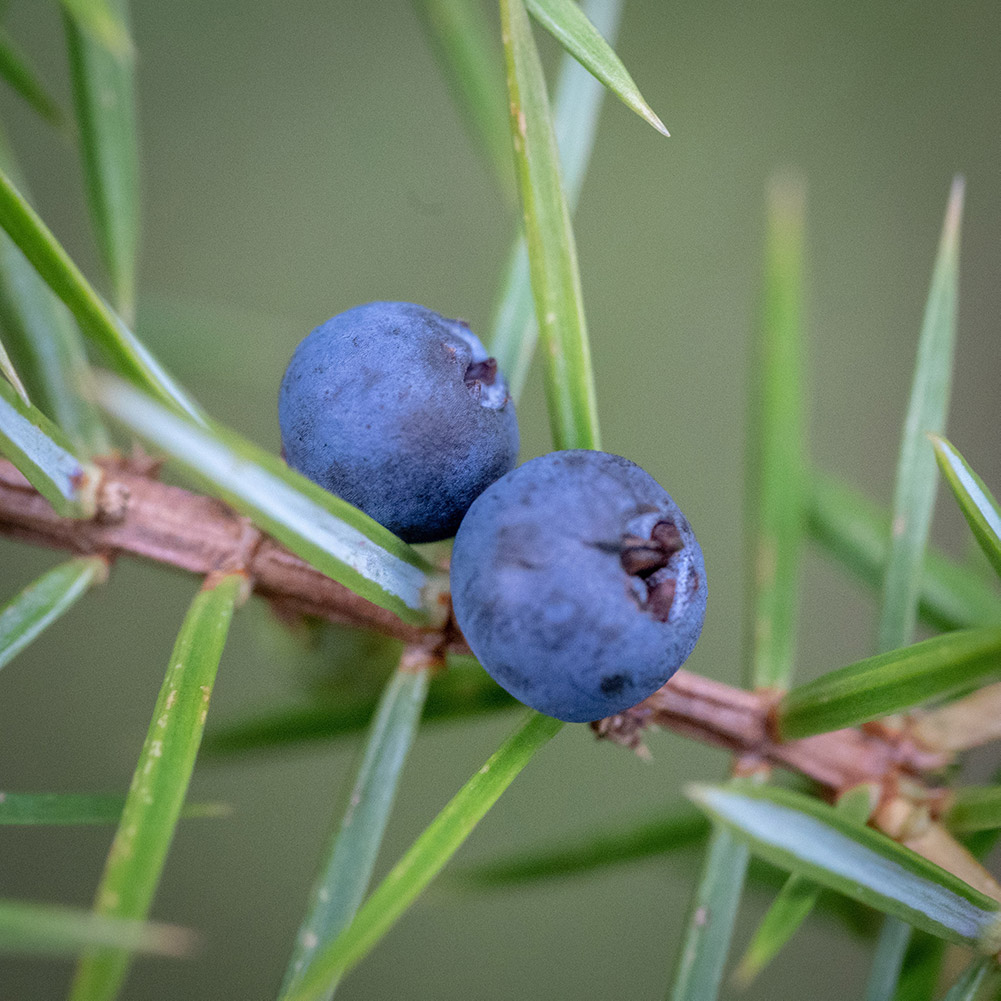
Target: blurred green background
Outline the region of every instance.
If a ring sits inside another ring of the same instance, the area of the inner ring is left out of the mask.
[[[796,166],[808,180],[810,446],[817,461],[888,504],[915,347],[948,185],[955,170],[967,175],[958,348],[949,435],[996,493],[1001,489],[998,423],[1001,293],[1001,6],[991,0],[797,4],[767,0],[756,5],[628,3],[617,49],[673,137],[665,141],[612,99],[607,102],[576,226],[605,446],[644,465],[675,496],[695,525],[710,569],[710,612],[690,669],[736,684],[741,672],[742,488],[748,344],[755,312],[766,180],[775,169]],[[138,333],[218,418],[277,450],[276,387],[297,340],[332,314],[369,299],[409,299],[466,319],[484,335],[515,222],[461,124],[409,3],[135,2],[144,212]],[[515,890],[470,894],[443,877],[338,992],[343,999],[661,998],[697,869],[697,854],[684,852],[586,877]],[[153,913],[202,931],[203,948],[191,962],[143,961],[132,971],[125,998],[273,998],[358,743],[348,741],[199,764],[191,796],[232,803],[231,818],[183,822]],[[154,567],[123,562],[104,586],[7,668],[0,679],[1,787],[26,791],[125,791],[176,631],[198,581]],[[460,853],[459,864],[652,815],[690,779],[722,777],[727,757],[665,733],[652,735],[649,765],[571,725],[531,764]],[[238,616],[220,671],[208,732],[261,708],[302,701],[324,658],[305,663],[255,602]],[[417,740],[386,842],[382,868],[392,862],[517,721],[511,714],[430,728]],[[0,110],[42,215],[90,277],[101,280],[73,148],[3,92]],[[0,894],[89,906],[112,831],[3,830]],[[802,608],[799,678],[873,652],[873,599],[814,554],[809,555]],[[867,945],[819,916],[745,997],[858,996],[865,981]],[[55,2],[13,0],[5,21],[69,107],[61,23]],[[61,997],[69,965],[0,958],[0,995],[6,1001]],[[2,599],[54,562],[55,555],[0,540]],[[520,408],[524,459],[551,447],[537,373]],[[964,524],[941,494],[935,538],[958,555],[968,549]],[[750,892],[736,937],[742,947],[769,896]],[[536,32],[550,69],[559,53]],[[329,669],[361,669],[346,652]]]

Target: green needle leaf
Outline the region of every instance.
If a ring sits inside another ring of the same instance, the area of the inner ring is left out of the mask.
[[[938,464],[959,504],[962,511],[975,537],[997,573],[1001,576],[1001,511],[995,498],[961,455],[948,440],[938,435],[930,435]]]
[[[976,684],[1001,678],[1001,627],[984,628],[952,632],[906,647],[859,661],[791,690],[778,705],[778,726],[784,739],[793,739],[853,726],[890,713],[910,708],[928,700],[965,690]]]
[[[879,587],[884,579],[890,540],[890,514],[865,496],[831,477],[814,473],[808,501],[809,530],[813,538],[855,575],[872,587]],[[918,613],[923,621],[941,630],[964,628],[1001,622],[1001,596],[978,574],[950,559],[930,546],[926,553],[920,586]]]
[[[423,591],[430,581],[431,567],[409,546],[359,510],[288,468],[283,461],[222,427],[196,424],[119,380],[104,374],[97,379],[97,399],[107,412],[175,459],[199,485],[227,502],[323,572],[365,598],[411,622],[427,622]]]
[[[21,826],[68,826],[118,823],[125,803],[125,796],[110,794],[18,793],[0,792],[0,825]],[[187,818],[221,817],[230,813],[226,805],[217,803],[203,803],[184,806],[181,816]]]
[[[17,356],[19,368],[30,385],[36,405],[53,419],[80,457],[106,454],[111,446],[94,409],[84,395],[88,366],[79,336],[66,310],[43,283],[21,253],[5,235],[0,234],[0,325],[8,336],[11,349]]]
[[[985,982],[990,982],[996,991],[999,973],[996,959],[988,958],[975,958],[958,978],[949,990],[943,997],[941,1001],[974,1001]]]
[[[186,794],[202,734],[213,684],[234,610],[246,595],[247,579],[241,574],[227,574],[208,579],[190,606],[175,645],[96,897],[95,912],[104,916],[145,919],[151,905]],[[132,956],[126,949],[96,950],[80,960],[70,995],[72,1001],[95,1001],[115,998],[128,971]]]
[[[561,60],[554,104],[554,126],[567,205],[571,214],[576,210],[593,147],[605,90],[599,82],[567,53]],[[512,249],[501,286],[502,292],[494,317],[490,350],[507,379],[512,397],[517,401],[522,393],[538,338],[538,326],[534,313],[528,251],[524,237],[519,235]],[[584,0],[582,8],[588,17],[610,41],[614,42],[621,17],[622,0]]]
[[[959,833],[1001,829],[1001,786],[970,786],[954,790],[952,802],[945,815],[944,820],[951,831]]]
[[[912,926],[900,919],[889,916],[884,919],[872,964],[864,1001],[893,1001],[896,994],[906,955],[912,943]]]
[[[555,91],[553,110],[553,123],[559,155],[559,162],[565,196],[572,212],[577,206],[592,152],[605,91],[598,81],[568,54],[561,59]],[[601,32],[603,36],[613,41],[617,37],[622,14],[623,0],[584,0],[579,7],[584,14]]]
[[[896,979],[896,990],[888,996],[894,1001],[933,1001],[937,995],[937,988],[942,964],[949,946],[947,942],[906,926],[910,932],[908,945]],[[900,923],[893,919],[886,919],[887,922]]]
[[[284,978],[280,998],[288,998],[305,978],[315,957],[331,944],[354,917],[369,884],[404,764],[416,732],[428,685],[429,669],[414,670],[402,665],[394,674],[386,688],[371,727],[363,758],[354,782],[347,806],[327,853],[324,865],[313,888],[308,912],[299,930],[294,951]],[[333,983],[328,991],[328,998],[333,992]]]
[[[82,461],[72,454],[70,444],[57,427],[34,407],[25,403],[6,382],[0,381],[0,454],[6,456],[39,493],[48,501],[59,515],[64,517],[89,518],[95,514],[97,491],[102,473],[97,467]]]
[[[575,244],[560,175],[559,160],[542,70],[522,0],[501,0],[501,12],[517,176],[524,217],[536,314],[546,350],[546,392],[555,447],[560,449],[600,447],[595,394]]]
[[[65,21],[72,85],[88,201],[102,258],[110,278],[118,312],[131,322],[134,315],[136,259],[139,233],[139,174],[133,73],[134,63],[129,55],[116,54],[94,39],[74,15],[67,14]],[[105,0],[122,26],[127,24],[126,0]]]
[[[0,342],[0,373],[6,378],[25,405],[30,407],[31,403],[26,390],[1,340]]]
[[[454,100],[466,121],[467,127],[492,166],[505,194],[511,194],[511,160],[508,138],[503,69],[493,34],[480,8],[463,0],[414,0],[413,4],[445,76]]]
[[[375,698],[360,698],[354,701],[323,699],[312,705],[267,711],[206,735],[202,753],[225,754],[299,745],[306,742],[335,739],[359,732],[369,724],[376,709]],[[455,666],[456,658],[449,658],[449,667],[431,681],[422,717],[423,724],[473,717],[502,710],[521,709],[522,705],[502,689],[475,663],[469,668]]]
[[[535,753],[563,727],[563,722],[533,712],[449,802],[370,896],[345,931],[318,955],[300,985],[289,997],[289,1001],[315,1001],[326,996],[331,984],[335,983],[351,968],[364,958],[406,911],[462,844],[478,823]]]
[[[0,609],[0,667],[4,666],[71,607],[92,585],[103,581],[107,573],[107,564],[103,557],[91,556],[74,558],[46,572]]]
[[[750,943],[734,974],[734,978],[741,987],[748,986],[788,942],[813,910],[822,891],[818,884],[802,876],[792,875],[783,886],[779,894],[760,922]]]
[[[1001,944],[1000,904],[881,833],[844,818],[837,810],[809,796],[774,787],[753,787],[741,782],[724,786],[690,786],[688,795],[717,821],[733,829],[751,844],[752,850],[767,861],[812,880],[946,940],[965,944],[986,952],[996,952]]]
[[[32,65],[4,28],[0,28],[0,77],[39,114],[52,124],[58,126],[63,123],[63,114],[57,102],[53,99]]]
[[[652,111],[619,58],[578,5],[571,0],[527,0],[526,5],[535,19],[549,31],[564,48],[620,99],[623,103],[665,136],[670,136],[659,117]]]
[[[52,234],[4,173],[0,173],[0,224],[53,292],[65,303],[85,334],[103,351],[110,364],[122,375],[165,401],[201,421],[201,411],[97,294]]]
[[[716,825],[710,840],[703,871],[692,902],[686,931],[680,947],[671,986],[667,996],[670,1001],[712,1001],[717,997],[722,980],[723,970],[729,951],[749,858],[748,847],[725,826]]]
[[[89,369],[81,337],[64,305],[57,299],[22,253],[6,234],[0,234],[0,325],[19,370],[28,386],[35,405],[58,425],[82,458],[109,452],[108,439],[95,409],[83,393],[89,378]],[[19,183],[17,168],[4,137],[0,132],[0,168]]]
[[[93,40],[105,46],[111,53],[123,58],[132,56],[133,48],[127,26],[115,7],[114,0],[61,0],[64,9],[71,16],[89,33]]]
[[[891,651],[911,641],[917,615],[920,582],[936,492],[935,465],[922,438],[928,431],[943,430],[947,414],[956,326],[959,244],[964,185],[961,178],[954,178],[919,341],[910,399],[902,437],[895,484],[891,537],[884,580],[877,643],[878,651]],[[870,977],[866,1001],[890,1001],[897,989],[911,930],[892,916],[885,921]]]
[[[764,301],[750,379],[752,397],[748,459],[748,534],[752,548],[749,595],[750,628],[748,679],[751,687],[786,689],[794,668],[799,565],[804,525],[803,512],[805,453],[802,411],[802,317],[804,194],[801,182],[792,178],[776,178],[770,190],[765,257]]]
[[[668,816],[603,833],[597,833],[547,850],[527,851],[485,865],[461,869],[453,877],[452,886],[477,890],[499,890],[537,881],[582,876],[607,867],[663,857],[666,852],[679,852],[691,847],[705,844],[712,827],[702,812],[672,806]],[[818,913],[839,919],[852,933],[868,937],[873,929],[873,912],[846,898],[833,894],[824,894],[818,902]],[[747,872],[747,883],[774,892],[780,890],[788,878],[772,866],[751,858]]]
[[[510,857],[463,870],[455,878],[461,882],[484,887],[500,887],[583,873],[629,861],[657,856],[703,842],[709,832],[709,825],[702,813],[685,803],[674,805],[662,815],[620,830],[593,833],[576,839],[562,838],[557,846],[546,849],[527,850]]]
[[[9,900],[0,900],[0,952],[57,956],[71,956],[96,946],[124,948],[131,951],[176,956],[186,955],[193,943],[193,936],[187,930],[171,925],[140,922],[96,915],[92,912],[57,906]]]
[[[935,460],[927,444],[926,433],[944,431],[950,391],[953,349],[955,339],[960,233],[964,187],[963,179],[958,177],[953,182],[926,307],[898,463],[893,508],[892,531],[877,644],[880,653],[910,642],[916,617],[922,562],[932,514],[936,487]]]
[[[741,987],[746,987],[771,961],[789,941],[814,908],[822,892],[822,887],[808,878],[795,874],[789,876],[775,900],[760,922],[733,977]],[[878,789],[863,785],[851,789],[838,799],[834,809],[856,824],[865,824],[878,797]]]

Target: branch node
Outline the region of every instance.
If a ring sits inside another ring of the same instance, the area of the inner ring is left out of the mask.
[[[131,495],[131,491],[121,480],[109,479],[105,473],[102,478],[97,495],[97,510],[94,519],[100,524],[110,526],[120,524],[125,521],[128,511]]]
[[[220,569],[209,572],[203,581],[201,590],[204,591],[213,589],[219,586],[223,580],[229,577],[240,577],[240,588],[236,600],[236,607],[242,607],[249,598],[253,591],[253,582],[246,570],[238,568]]]
[[[784,738],[781,732],[779,708],[786,692],[782,689],[770,687],[756,689],[755,693],[760,699],[764,713],[763,722],[768,743],[781,744]]]
[[[641,759],[647,761],[652,760],[652,756],[643,739],[644,731],[652,723],[652,711],[641,704],[609,717],[594,721],[589,724],[597,739],[609,741],[632,751]]]
[[[739,778],[768,779],[772,771],[772,767],[758,751],[749,753],[739,754],[735,757],[732,769],[732,777]]]
[[[264,534],[246,516],[240,516],[238,520],[240,528],[240,533],[232,549],[221,558],[219,566],[215,569],[223,573],[242,572],[252,579],[253,575],[251,570],[255,558],[265,538]]]
[[[445,645],[443,633],[427,633],[418,642],[407,644],[402,653],[399,664],[399,670],[410,673],[418,673],[422,671],[431,671],[436,673],[444,669],[446,663],[445,656]]]

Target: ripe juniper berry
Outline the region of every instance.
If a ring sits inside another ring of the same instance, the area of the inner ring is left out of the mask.
[[[519,439],[514,407],[501,372],[466,324],[409,302],[373,302],[343,312],[315,329],[299,344],[285,373],[278,398],[283,452],[289,465],[323,487],[350,502],[408,542],[428,542],[453,536],[465,511],[480,492],[515,465]]]
[[[472,650],[490,675],[515,697],[539,711],[566,721],[592,721],[629,708],[660,688],[689,656],[700,634],[706,607],[707,587],[702,552],[686,518],[665,490],[635,463],[603,451],[558,451],[529,461],[497,481],[477,498],[461,523],[453,550],[451,577],[455,617]]]

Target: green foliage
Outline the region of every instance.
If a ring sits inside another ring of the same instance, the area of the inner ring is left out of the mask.
[[[944,430],[951,385],[953,347],[956,335],[960,229],[965,186],[961,177],[953,182],[918,345],[912,388],[899,454],[893,510],[890,549],[884,582],[882,610],[877,646],[880,653],[910,642],[916,617],[921,566],[932,516],[936,485],[934,458],[927,444],[926,433]]]
[[[415,734],[427,691],[428,669],[401,665],[388,684],[372,722],[363,757],[342,818],[332,839],[325,863],[313,888],[309,909],[300,928],[282,987],[281,998],[291,996],[307,976],[316,956],[329,947],[351,921],[361,903],[370,880],[405,761]],[[328,989],[332,995],[335,982]]]
[[[107,563],[101,557],[85,557],[72,559],[46,573],[27,587],[0,609],[0,668],[6,664],[73,605],[93,584],[103,579],[107,572]]]
[[[135,951],[181,957],[190,951],[191,937],[185,930],[169,925],[132,921],[98,915],[89,911],[10,900],[0,900],[0,952],[20,954],[36,954],[56,956],[72,956],[97,946],[126,948]]]
[[[953,831],[961,833],[990,830],[1001,830],[1001,786],[971,786],[958,789],[954,792],[952,801],[945,815],[946,822]]]
[[[133,61],[128,55],[110,51],[103,42],[91,38],[86,21],[76,12],[65,17],[69,58],[87,194],[99,248],[112,284],[119,313],[130,320],[134,312],[136,260],[139,234],[139,174],[134,95]],[[128,24],[125,0],[108,0],[109,9],[123,28]]]
[[[356,694],[350,698],[321,691],[314,693],[310,704],[268,710],[219,728],[206,735],[205,751],[210,754],[238,754],[250,751],[268,751],[348,737],[366,729],[376,710],[377,699],[374,694]],[[522,707],[486,674],[472,658],[449,658],[449,669],[431,680],[422,718],[422,724],[443,723],[469,717],[478,717],[504,710],[508,711]]]
[[[644,858],[673,863],[683,847],[704,849],[685,927],[649,962],[674,974],[664,986],[671,1001],[712,1001],[722,991],[746,885],[781,885],[735,973],[746,984],[785,949],[813,910],[836,910],[874,946],[868,998],[933,998],[948,942],[980,953],[948,988],[947,1001],[967,1001],[996,989],[1001,941],[1001,890],[952,837],[1001,831],[1001,786],[964,787],[945,751],[966,745],[896,714],[974,692],[1001,678],[1001,597],[993,581],[928,545],[938,465],[987,560],[1001,574],[1001,510],[985,484],[944,436],[956,336],[963,181],[955,180],[925,308],[890,511],[811,464],[806,442],[805,204],[801,182],[780,174],[768,201],[761,310],[751,353],[745,511],[748,545],[746,684],[759,695],[718,687],[720,701],[663,711],[681,733],[746,751],[737,770],[754,778],[688,786],[695,808],[666,801],[658,779],[650,781],[650,819],[533,848],[528,834],[509,856],[467,867],[452,884],[474,893],[585,873]],[[404,917],[524,768],[564,724],[533,712],[439,811],[370,890],[411,747],[424,724],[486,718],[516,705],[468,656],[449,616],[443,547],[415,550],[357,510],[289,470],[281,459],[207,415],[131,329],[139,288],[139,158],[135,101],[137,68],[124,0],[63,0],[77,147],[96,248],[109,281],[112,309],[32,206],[9,150],[0,142],[0,442],[4,489],[52,507],[27,526],[0,530],[37,539],[51,514],[129,530],[128,517],[98,503],[104,470],[118,468],[99,409],[168,459],[170,466],[351,593],[332,617],[350,624],[358,599],[378,606],[410,641],[378,696],[389,667],[364,653],[341,665],[337,684],[294,705],[267,702],[218,728],[204,743],[214,759],[367,732],[357,770],[314,881],[281,987],[280,1001],[328,998]],[[415,0],[415,6],[467,125],[506,197],[513,174],[523,221],[501,278],[491,344],[518,398],[528,382],[538,339],[552,441],[557,448],[599,448],[598,402],[572,216],[580,197],[605,89],[667,136],[614,49],[622,0],[500,0],[500,29],[477,4]],[[147,921],[180,817],[220,814],[220,806],[185,805],[216,673],[235,612],[252,587],[242,554],[209,573],[183,620],[126,797],[94,793],[0,793],[0,826],[118,824],[91,912],[0,900],[0,951],[79,957],[71,1001],[109,1001],[119,995],[137,953],[186,954],[192,933]],[[880,594],[877,654],[794,687],[805,538]],[[77,555],[41,575],[0,607],[0,668],[106,576],[120,542],[109,530],[106,552],[71,543]],[[769,772],[770,742],[806,738],[873,723],[841,748],[865,779],[846,779],[833,807],[812,785],[790,791]],[[12,39],[0,31],[0,75],[41,119],[59,122],[59,107]],[[563,49],[553,104],[529,14]],[[628,744],[649,718],[645,709],[616,720],[605,732]],[[671,424],[664,399],[637,401],[638,419]],[[893,828],[889,807],[908,808],[909,824]],[[953,721],[973,712],[962,699],[946,707]],[[936,633],[914,644],[918,618]],[[877,943],[869,908],[886,917]],[[89,351],[117,373],[93,372]],[[293,659],[289,642],[275,667]],[[107,664],[109,685],[123,665]],[[628,195],[629,162],[619,169]]]
[[[197,418],[200,410],[100,297],[10,179],[0,171],[0,225],[51,289],[70,310],[84,334],[102,350],[107,361],[125,377],[154,393],[162,400]]]
[[[533,712],[458,792],[425,830],[374,891],[345,930],[313,958],[312,965],[295,990],[288,995],[289,1001],[308,1001],[326,996],[342,975],[367,955],[456,852],[479,822],[533,756],[564,726],[562,722]]]
[[[728,955],[750,854],[746,845],[724,826],[716,825],[706,851],[703,871],[691,902],[686,931],[679,945],[670,989],[667,995],[669,1001],[710,1001],[717,996]]]
[[[931,439],[939,465],[974,535],[994,569],[1001,575],[1001,509],[992,494],[955,448],[944,437],[932,435]]]
[[[61,0],[65,11],[78,22],[94,41],[106,47],[108,51],[121,58],[131,56],[133,51],[127,26],[121,15],[121,10],[115,0]]]
[[[522,204],[537,322],[544,342],[546,365],[546,391],[555,448],[600,448],[596,399],[575,243],[560,174],[559,159],[542,69],[522,0],[503,0],[501,8],[511,114],[511,130],[520,198]]]
[[[665,853],[701,844],[705,841],[710,828],[703,815],[688,804],[681,803],[665,808],[661,815],[645,821],[635,822],[607,832],[592,831],[574,841],[563,839],[557,846],[524,850],[511,857],[498,859],[461,872],[458,878],[475,886],[500,887],[564,876],[573,876],[635,860],[660,856]]]
[[[48,501],[59,514],[69,517],[91,518],[96,510],[96,496],[100,475],[96,467],[79,459],[71,451],[72,446],[61,430],[36,408],[22,399],[8,383],[0,382],[0,454],[9,459],[38,492]]]
[[[771,906],[762,919],[735,972],[735,979],[744,986],[750,983],[789,941],[817,904],[822,892],[822,886],[795,872],[785,883]],[[850,790],[840,797],[835,806],[841,814],[857,824],[866,824],[872,812],[874,796],[879,791],[865,784]]]
[[[990,984],[990,989],[996,990],[998,985],[998,976],[996,964],[989,959],[974,959],[970,964],[956,980],[943,998],[943,1001],[973,1001],[979,994],[985,983]]]
[[[507,114],[503,96],[503,72],[499,46],[486,20],[474,6],[461,0],[414,0],[413,4],[437,57],[455,100],[481,150],[485,154],[502,186],[511,189],[511,159],[507,134]]]
[[[562,59],[553,108],[553,124],[557,144],[563,188],[570,214],[575,211],[594,144],[604,89],[571,55],[565,54]],[[507,377],[512,396],[516,401],[521,396],[532,362],[538,337],[538,326],[534,312],[528,250],[524,237],[519,235],[512,249],[501,285],[501,295],[494,317],[490,349]],[[581,7],[591,20],[600,25],[606,37],[615,38],[623,0],[588,0]]]
[[[669,134],[661,121],[643,98],[624,65],[583,11],[573,0],[527,0],[527,6],[531,13],[558,41],[570,53],[627,106],[633,110],[665,136]]]
[[[791,177],[774,181],[769,198],[763,298],[751,380],[753,390],[747,466],[750,553],[747,603],[750,621],[746,674],[749,687],[785,689],[789,686],[794,666],[799,562],[803,532],[805,446],[802,413],[802,389],[804,196],[801,183]]]
[[[0,77],[30,105],[40,115],[54,125],[61,125],[63,121],[63,114],[58,104],[40,78],[37,72],[16,43],[5,30],[0,29]]]
[[[26,390],[6,350],[0,341],[0,372],[7,380],[25,405],[30,406],[30,400]]]
[[[125,796],[110,794],[86,794],[22,793],[4,792],[0,801],[0,825],[36,826],[67,825],[115,824],[119,822],[125,801]],[[182,810],[182,816],[189,818],[225,816],[229,811],[224,804],[189,804]]]
[[[176,641],[98,890],[94,909],[99,916],[144,920],[151,904],[183,806],[205,722],[215,676],[236,605],[240,602],[247,582],[243,574],[227,574],[207,583],[192,602]],[[94,1001],[116,997],[132,960],[129,951],[118,948],[93,951],[80,959],[70,996],[75,1001]]]
[[[69,313],[11,239],[5,233],[0,238],[0,326],[12,356],[29,389],[33,403],[60,427],[78,454],[85,458],[106,453],[110,447],[108,437],[86,392],[89,375],[83,340]],[[5,137],[0,134],[0,167],[24,190],[24,186]]]
[[[753,850],[772,863],[842,893],[947,940],[973,946],[985,952],[996,952],[1001,941],[1001,904],[884,835],[847,817],[817,799],[787,790],[736,783],[730,786],[691,786],[688,795],[711,816],[749,842]]]
[[[891,526],[890,512],[882,509],[863,494],[828,476],[815,474],[809,490],[807,515],[811,537],[850,572],[872,588],[877,589],[881,586],[887,563]],[[923,623],[943,631],[1001,622],[1001,596],[996,588],[962,564],[946,556],[937,548],[927,547],[918,596],[918,616]]]
[[[778,709],[779,728],[786,738],[801,737],[854,725],[921,704],[925,701],[960,692],[975,684],[998,680],[1001,674],[1001,627],[985,627],[980,629],[951,632],[910,646],[872,657],[824,675],[816,680],[795,688],[784,697]]]

